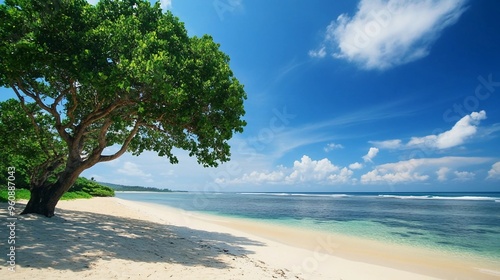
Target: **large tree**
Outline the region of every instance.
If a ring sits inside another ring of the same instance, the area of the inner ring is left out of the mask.
[[[64,145],[58,136],[56,132],[50,129],[51,120],[47,114],[43,114],[40,108],[34,104],[24,104],[24,106],[18,101],[14,99],[10,99],[0,103],[0,146],[0,169],[3,174],[0,174],[0,187],[7,186],[7,175],[6,171],[10,167],[15,167],[15,182],[16,188],[25,188],[30,189],[30,185],[35,185],[41,181],[50,180],[54,181],[55,178],[49,176],[54,174],[57,169],[61,167],[65,160]]]
[[[49,217],[54,215],[54,209],[61,196],[70,188],[82,172],[98,163],[114,160],[128,151],[136,155],[146,150],[153,150],[169,158],[171,163],[179,162],[173,153],[174,147],[186,150],[204,166],[215,166],[230,159],[230,148],[227,142],[235,132],[242,132],[245,125],[243,104],[246,94],[242,86],[234,76],[229,66],[229,57],[219,50],[219,45],[209,36],[189,37],[182,23],[169,12],[163,13],[158,2],[153,6],[146,0],[103,0],[94,6],[82,0],[7,0],[0,8],[0,85],[12,88],[22,104],[35,103],[50,120],[50,131],[55,131],[64,145],[64,162],[61,168],[45,169],[46,173],[54,173],[55,181],[39,179],[31,187],[31,198],[23,213],[38,213]],[[115,154],[104,154],[105,148],[113,145],[120,145]],[[37,118],[31,115],[35,128]]]

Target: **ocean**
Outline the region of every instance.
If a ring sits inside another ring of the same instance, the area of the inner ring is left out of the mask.
[[[117,192],[116,197],[128,200],[152,203],[198,212],[247,219],[299,228],[303,228],[376,240],[386,242],[432,249],[479,260],[484,259],[500,261],[500,193],[191,193],[163,193]]]

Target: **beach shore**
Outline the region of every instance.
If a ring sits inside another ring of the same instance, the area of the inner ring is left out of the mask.
[[[9,270],[7,262],[9,228],[3,225],[0,230],[2,265],[0,269],[1,279],[189,279],[340,279],[344,280],[369,279],[500,279],[500,269],[495,268],[495,263],[472,261],[434,251],[388,244],[341,235],[335,235],[243,220],[195,213],[153,204],[141,203],[114,198],[95,198],[87,200],[60,201],[54,218],[49,218],[33,215],[20,216],[16,222],[15,233],[15,272]],[[1,215],[6,217],[7,203],[1,203],[0,208]],[[22,203],[17,203],[18,212],[22,207]]]

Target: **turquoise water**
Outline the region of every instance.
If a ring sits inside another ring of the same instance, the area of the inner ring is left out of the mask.
[[[160,204],[192,211],[256,220],[266,222],[367,238],[381,241],[435,249],[478,259],[483,258],[500,262],[500,193],[355,193],[351,194],[327,193],[116,193],[117,198]]]

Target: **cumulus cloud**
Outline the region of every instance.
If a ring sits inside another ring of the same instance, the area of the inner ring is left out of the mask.
[[[488,179],[496,179],[496,180],[500,179],[500,161],[493,164],[491,169],[488,172],[487,180]]]
[[[474,112],[461,118],[450,130],[437,134],[433,134],[421,137],[412,137],[405,145],[400,139],[396,139],[383,141],[370,141],[370,143],[379,148],[390,149],[422,148],[434,149],[438,149],[440,150],[455,147],[463,144],[477,134],[479,124],[483,120],[487,118],[485,110],[483,110],[479,112]]]
[[[229,180],[226,178],[218,178],[214,181],[219,184],[225,184],[229,183],[234,184],[263,184],[267,183],[271,184],[276,183],[293,185],[294,184],[302,184],[306,183],[317,184],[325,184],[346,183],[351,182],[351,178],[353,171],[345,167],[342,168],[333,164],[331,161],[326,158],[319,160],[314,160],[305,154],[300,160],[296,160],[291,168],[280,166],[274,171],[267,171],[261,172],[255,171],[245,174],[239,178]]]
[[[431,177],[427,174],[433,173],[438,174],[438,180],[444,181],[449,171],[461,167],[484,163],[488,161],[488,158],[474,157],[443,157],[439,158],[427,158],[413,159],[392,163],[388,163],[376,166],[374,169],[361,176],[361,183],[366,184],[388,183],[389,184],[419,182],[426,181]],[[460,172],[453,172],[457,179],[466,179],[474,176],[472,172],[468,172],[464,171]],[[446,169],[442,167],[446,165]]]
[[[318,49],[309,52],[310,57],[326,57],[326,47],[334,57],[344,59],[358,63],[364,69],[385,69],[410,62],[427,56],[433,43],[440,35],[445,28],[456,23],[465,10],[465,0],[424,0],[420,1],[408,0],[360,0],[356,13],[352,17],[347,14],[342,14],[327,26],[324,41]]]
[[[344,147],[344,146],[340,144],[330,143],[329,144],[328,143],[324,149],[325,152],[329,152],[335,149],[343,149]]]
[[[339,171],[339,167],[332,164],[329,160],[325,158],[319,161],[313,160],[309,156],[304,155],[299,162],[294,160],[293,171],[286,179],[287,181],[294,182],[318,181],[322,181],[326,178],[333,172]]]
[[[371,147],[368,152],[363,158],[365,162],[372,162],[373,158],[378,154],[379,150],[378,148],[372,147]]]
[[[365,184],[372,183],[387,183],[391,184],[412,182],[419,181],[425,181],[430,177],[427,175],[422,175],[418,172],[416,172],[416,169],[423,164],[423,161],[418,159],[412,159],[407,161],[402,161],[395,163],[391,163],[380,165],[371,171],[361,176],[361,182]]]
[[[450,170],[450,169],[446,167],[443,167],[439,169],[436,173],[438,176],[437,180],[438,179],[440,181],[446,181],[447,179],[447,175]]]
[[[350,164],[349,167],[350,169],[354,170],[363,168],[363,165],[361,163],[357,162]]]
[[[456,176],[455,180],[460,181],[467,181],[471,180],[475,177],[475,173],[466,171],[454,171],[454,175]]]

